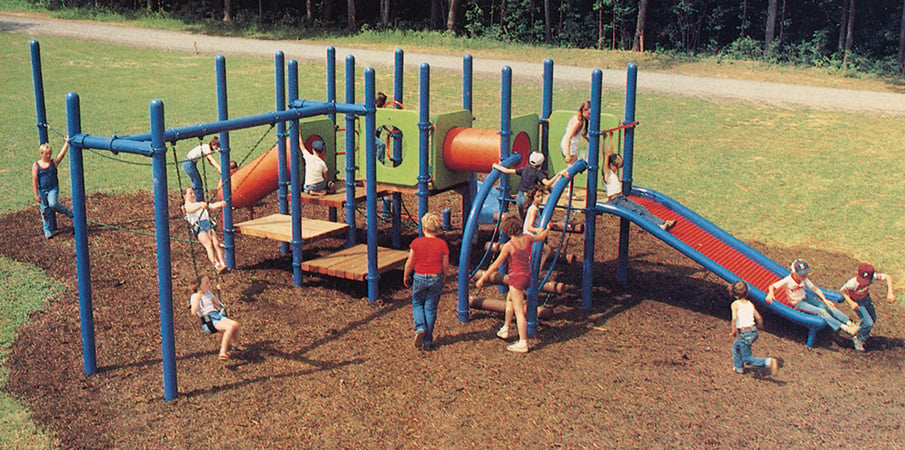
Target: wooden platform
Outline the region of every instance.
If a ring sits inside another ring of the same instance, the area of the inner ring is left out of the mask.
[[[301,269],[307,272],[312,272],[351,280],[364,281],[368,271],[367,245],[360,244],[330,255],[302,262]],[[408,255],[408,251],[378,247],[378,272],[383,273],[390,270],[402,268]]]
[[[344,207],[346,199],[345,187],[335,193],[326,195],[311,195],[303,193],[300,196],[301,202],[307,204],[340,208]],[[365,200],[367,195],[365,187],[357,187],[355,190],[355,203]],[[378,197],[387,195],[390,191],[383,189],[378,185],[377,193]]]
[[[275,214],[239,223],[235,225],[238,232],[245,235],[264,238],[284,242],[292,242],[291,215]],[[305,218],[302,221],[302,239],[306,240],[338,233],[348,228],[348,224]]]

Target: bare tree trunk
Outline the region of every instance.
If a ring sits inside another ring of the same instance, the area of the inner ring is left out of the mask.
[[[552,42],[552,13],[551,0],[544,0],[544,22],[545,42],[549,44]]]
[[[450,6],[446,25],[447,31],[456,32],[458,28],[457,15],[457,11],[459,8],[460,0],[449,0]]]
[[[639,0],[638,12],[637,14],[636,27],[632,47],[632,51],[637,51],[644,52],[644,31],[649,0]]]
[[[347,0],[347,28],[349,31],[353,31],[357,29],[356,18],[355,0]]]
[[[845,37],[848,19],[849,18],[848,14],[849,10],[848,0],[843,0],[842,16],[840,20],[838,38],[837,51],[843,51],[845,43]]]
[[[312,0],[306,0],[306,6],[305,25],[309,27],[313,25],[313,15]]]
[[[899,42],[897,56],[897,61],[900,67],[905,67],[905,0],[903,0],[903,11],[900,26]]]
[[[146,6],[148,11],[154,11],[155,7],[155,0],[147,0],[147,4]]]
[[[597,47],[598,51],[602,49],[603,34],[602,21],[602,12],[603,8],[602,5],[599,5],[598,14],[598,30]]]
[[[383,28],[385,29],[389,27],[389,18],[390,0],[381,0],[380,7],[380,21]]]
[[[855,8],[856,0],[850,0],[849,5],[848,20],[845,43],[843,61],[843,66],[847,66],[853,42],[853,33],[855,14]]]
[[[766,27],[765,30],[765,41],[764,46],[765,50],[769,49],[775,38],[775,29],[777,10],[777,0],[769,0],[768,6]]]
[[[227,22],[231,21],[232,17],[231,12],[231,0],[224,0],[223,5],[223,22]]]

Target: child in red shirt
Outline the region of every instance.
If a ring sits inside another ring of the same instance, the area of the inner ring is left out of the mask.
[[[410,251],[404,267],[404,286],[412,286],[412,310],[415,332],[414,344],[417,349],[430,350],[433,343],[433,333],[441,291],[448,268],[449,260],[449,251],[446,241],[436,236],[440,229],[440,217],[434,213],[427,213],[421,219],[421,225],[424,236],[416,238],[410,245]],[[412,283],[408,282],[412,276]]]

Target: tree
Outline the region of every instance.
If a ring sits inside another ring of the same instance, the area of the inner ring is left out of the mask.
[[[843,59],[843,66],[847,66],[853,42],[855,11],[855,6],[856,0],[849,0],[848,5],[848,18],[846,30]]]
[[[636,27],[632,47],[632,51],[637,51],[644,52],[644,31],[647,15],[647,11],[649,0],[639,0],[638,12],[637,14]]]
[[[897,56],[897,61],[900,67],[905,67],[905,0],[903,0],[903,9],[902,16],[900,24],[900,28],[898,49]]]
[[[389,28],[389,18],[390,0],[380,0],[380,22],[383,28]]]
[[[552,42],[552,11],[551,0],[544,0],[544,22],[545,42],[549,44]]]
[[[457,21],[457,11],[460,4],[460,0],[450,0],[450,6],[446,25],[447,31],[456,32],[458,26]]]
[[[347,28],[349,31],[353,31],[357,29],[356,21],[356,17],[355,0],[347,0]]]
[[[223,22],[227,22],[231,21],[231,17],[232,13],[231,9],[231,0],[224,0],[223,3]]]
[[[777,8],[777,0],[769,0],[768,6],[766,27],[765,28],[765,50],[768,50],[775,38],[775,31]]]
[[[443,18],[446,14],[444,12],[444,6],[446,3],[442,0],[431,0],[430,23],[430,29],[441,29],[444,21]]]
[[[305,17],[304,24],[309,27],[313,25],[313,15],[312,0],[306,0],[306,13]]]

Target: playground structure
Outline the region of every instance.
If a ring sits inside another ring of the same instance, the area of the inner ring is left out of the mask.
[[[560,158],[550,157],[550,142],[556,149],[559,135],[549,129],[563,129],[572,111],[552,111],[553,61],[545,60],[543,113],[511,119],[511,68],[502,69],[500,130],[471,129],[471,58],[466,55],[463,66],[463,109],[429,119],[429,65],[422,64],[419,110],[375,108],[374,69],[364,71],[364,103],[355,103],[354,56],[346,59],[346,103],[335,101],[335,53],[331,46],[327,52],[327,100],[322,102],[298,99],[298,62],[288,62],[288,104],[282,52],[275,54],[277,110],[253,116],[229,119],[227,109],[225,58],[217,56],[218,121],[179,128],[164,128],[163,102],[150,101],[151,133],[121,137],[96,137],[81,131],[79,99],[74,91],[67,95],[68,134],[71,138],[70,154],[84,372],[96,373],[82,154],[85,148],[137,154],[152,158],[153,170],[165,400],[177,396],[167,198],[166,143],[220,134],[222,167],[229,166],[229,131],[269,124],[277,126],[278,144],[231,177],[224,172],[220,193],[228,206],[224,209],[223,226],[228,268],[235,268],[234,233],[241,232],[274,239],[274,233],[253,231],[259,223],[233,224],[231,208],[249,205],[278,189],[280,217],[263,219],[264,225],[291,230],[279,233],[282,251],[292,250],[293,282],[301,286],[303,270],[367,281],[369,302],[377,299],[379,271],[397,267],[403,258],[378,268],[377,223],[377,197],[393,196],[393,243],[397,247],[401,210],[401,192],[418,196],[418,217],[427,212],[429,195],[453,189],[462,193],[464,226],[459,266],[458,320],[469,320],[468,272],[481,211],[493,191],[500,205],[508,201],[510,180],[489,167],[496,161],[509,168],[521,165],[535,145],[544,153],[551,173],[565,167]],[[632,185],[632,165],[636,66],[629,65],[624,122],[601,112],[602,71],[592,73],[588,155],[569,168],[569,179],[559,179],[552,189],[541,218],[541,227],[550,222],[570,181],[587,185],[585,206],[567,204],[567,214],[577,210],[585,213],[582,271],[582,306],[591,308],[596,215],[611,214],[621,217],[617,281],[626,282],[630,223],[637,225],[727,281],[746,280],[751,286],[751,296],[762,303],[767,287],[789,271],[663,194]],[[346,226],[332,227],[327,232],[348,230],[347,248],[332,257],[352,254],[355,260],[366,260],[366,271],[317,270],[317,261],[302,261],[302,243],[318,234],[305,234],[305,224],[321,227],[325,221],[301,220],[301,202],[330,206],[332,223],[338,207],[346,207]],[[598,201],[599,136],[608,130],[624,130],[623,192],[664,219],[682,219],[670,234],[630,211]],[[288,194],[301,192],[300,139],[322,138],[327,145],[327,163],[332,173],[338,166],[340,153],[336,151],[336,114],[345,114],[344,191],[335,198],[314,198]],[[527,292],[529,333],[536,333],[539,285],[542,244],[536,243],[532,253],[532,283]],[[766,306],[784,318],[809,328],[808,346],[825,323],[822,319],[792,309],[779,301]],[[39,137],[42,143],[47,140],[38,42],[31,43]],[[367,246],[355,246],[355,205],[364,198],[367,212]],[[378,162],[375,133],[382,126],[392,127],[398,134],[387,146],[387,163]],[[402,52],[397,50],[394,104],[402,105]],[[365,165],[364,195],[357,187],[356,165]],[[490,172],[479,190],[473,172]],[[417,135],[418,158],[411,157],[415,147],[409,137]],[[365,117],[363,131],[355,122],[361,115]],[[831,301],[841,298],[837,293],[826,292]],[[365,152],[356,151],[363,140]]]

